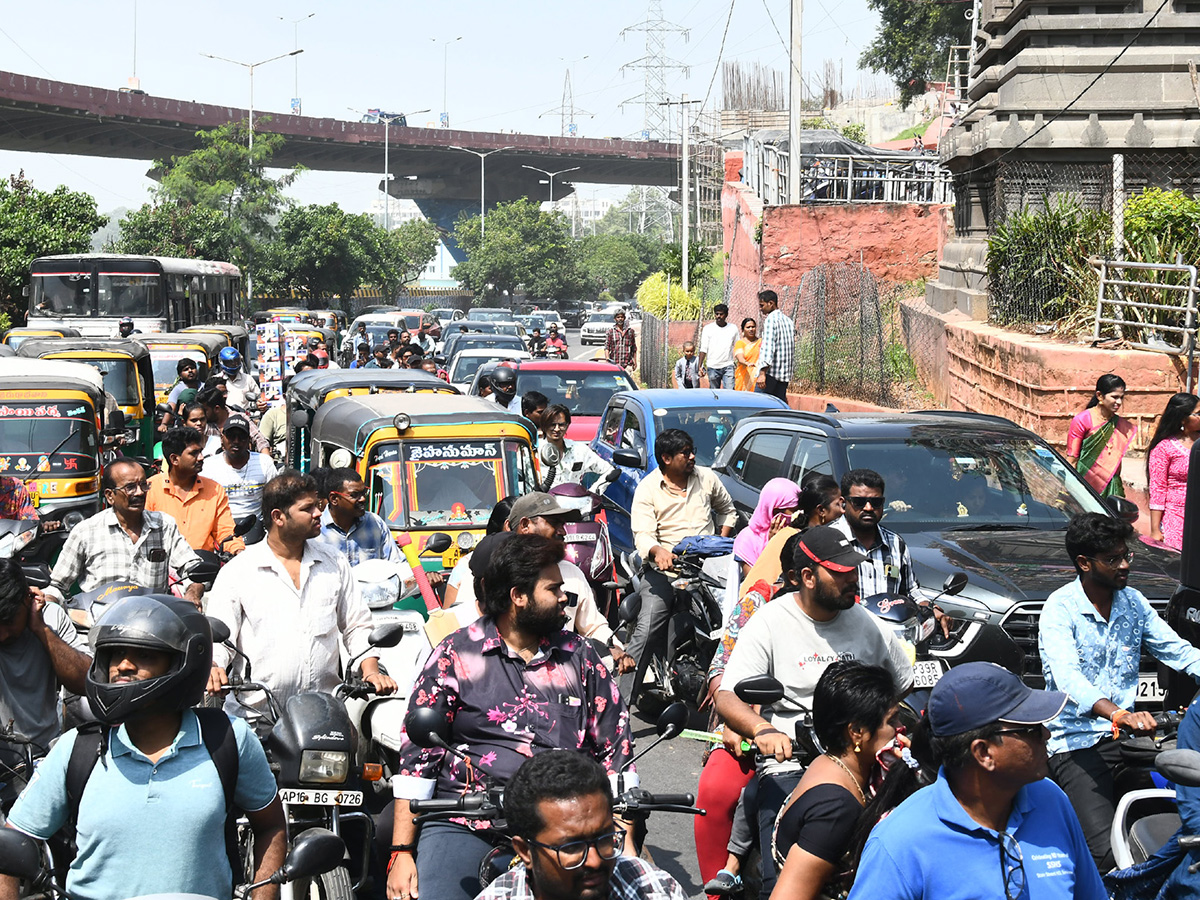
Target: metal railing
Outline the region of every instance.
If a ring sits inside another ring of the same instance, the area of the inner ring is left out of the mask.
[[[1130,347],[1188,357],[1186,391],[1192,392],[1197,320],[1197,267],[1193,265],[1140,262],[1092,258],[1089,262],[1099,270],[1099,285],[1093,336],[1096,341],[1106,337],[1124,340]],[[1129,272],[1151,272],[1158,276],[1158,280],[1136,279]],[[1177,344],[1166,339],[1172,335],[1179,335]],[[1110,326],[1106,336],[1104,326]]]
[[[895,155],[859,156],[825,154],[802,157],[801,194],[804,203],[904,203],[947,204],[953,201],[952,184],[949,171],[943,167],[935,156],[913,153],[911,157]],[[787,203],[791,154],[774,143],[747,136],[744,143],[744,177],[747,184],[767,205],[783,205]]]

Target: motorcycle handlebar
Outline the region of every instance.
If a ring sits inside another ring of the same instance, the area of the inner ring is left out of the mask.
[[[486,794],[478,793],[473,793],[450,799],[409,800],[410,813],[423,815],[445,813],[478,813],[484,811],[490,811],[498,814],[499,810],[494,808]]]
[[[689,793],[681,793],[677,794],[654,794],[648,795],[640,805],[645,806],[670,806],[693,807],[695,800],[694,794]]]

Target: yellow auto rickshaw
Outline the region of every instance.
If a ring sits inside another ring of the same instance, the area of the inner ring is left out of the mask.
[[[206,333],[220,335],[226,339],[228,345],[238,350],[243,359],[243,368],[245,372],[250,373],[250,362],[254,354],[254,340],[250,333],[242,325],[222,324],[209,324],[193,326],[182,329],[181,334]]]
[[[341,397],[371,395],[385,393],[426,393],[459,395],[460,391],[445,381],[423,370],[405,369],[363,369],[305,370],[295,376],[290,383],[286,398],[288,427],[286,457],[287,465],[303,472],[310,471],[312,450],[311,433],[312,424],[318,410],[324,403]]]
[[[190,332],[162,333],[142,336],[140,340],[148,349],[152,362],[156,403],[166,403],[171,387],[178,381],[178,362],[183,359],[192,359],[198,363],[201,384],[206,381],[210,372],[217,368],[219,352],[230,344],[222,334]]]
[[[4,344],[16,350],[24,340],[34,339],[52,339],[70,337],[77,338],[81,336],[80,331],[72,327],[64,326],[51,327],[46,325],[37,327],[23,327],[11,328],[6,332],[3,340]]]
[[[22,342],[18,352],[19,357],[67,360],[91,365],[102,375],[104,391],[112,395],[125,417],[126,434],[123,452],[127,455],[151,458],[155,441],[155,405],[154,374],[150,355],[145,345],[136,340],[91,338],[61,338],[49,340],[30,340]]]
[[[395,393],[341,398],[323,403],[313,419],[311,434],[315,465],[356,468],[369,487],[369,508],[384,518],[394,533],[408,533],[420,553],[432,533],[446,532],[456,541],[440,558],[422,561],[431,572],[450,567],[481,538],[494,506],[503,497],[535,490],[534,435],[532,423],[490,401],[476,397],[426,393]]]
[[[95,367],[77,362],[0,357],[0,474],[24,480],[44,518],[61,520],[70,528],[100,510],[100,436],[104,414],[104,380]]]

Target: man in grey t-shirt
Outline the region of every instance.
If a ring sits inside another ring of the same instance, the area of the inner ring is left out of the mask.
[[[804,532],[797,544],[788,581],[799,585],[794,593],[783,596],[759,609],[741,630],[726,667],[716,699],[717,711],[733,731],[751,737],[760,754],[757,809],[746,811],[757,819],[762,847],[769,847],[776,815],[799,780],[804,768],[792,758],[792,738],[799,715],[811,709],[813,692],[822,673],[834,660],[845,659],[884,667],[892,673],[898,697],[912,684],[912,667],[901,645],[880,627],[875,617],[858,604],[858,565],[866,559],[843,533],[829,526],[816,526]],[[766,674],[782,682],[786,696],[778,703],[757,713],[732,691],[740,680]],[[768,853],[763,855],[762,898],[769,897],[777,875]]]
[[[50,742],[60,734],[58,690],[61,685],[77,694],[83,695],[86,674],[92,658],[83,650],[84,644],[62,606],[47,600],[40,591],[29,587],[18,563],[11,559],[1,559],[0,564],[0,727],[7,727],[11,720],[13,730],[35,741],[35,754],[45,754]],[[21,748],[0,741],[0,763],[12,763],[21,759]]]

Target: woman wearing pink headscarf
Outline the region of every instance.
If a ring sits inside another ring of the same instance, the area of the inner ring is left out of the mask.
[[[759,501],[747,527],[740,532],[733,545],[733,555],[741,566],[743,576],[758,559],[769,539],[779,530],[790,525],[799,507],[800,489],[796,482],[783,478],[774,478],[767,482],[761,491]]]

